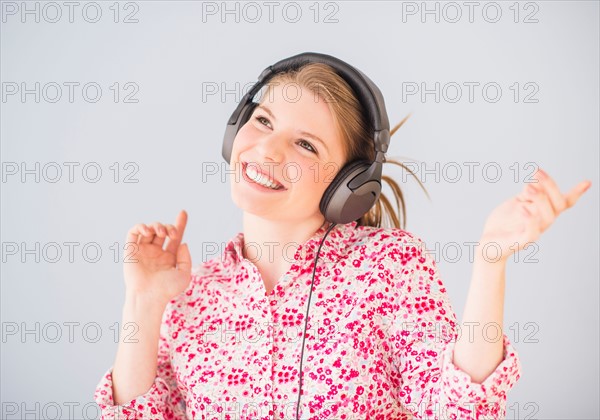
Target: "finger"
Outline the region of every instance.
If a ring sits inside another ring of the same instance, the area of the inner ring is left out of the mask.
[[[168,249],[170,243],[178,237],[178,233],[177,229],[174,225],[170,224],[166,224],[168,225],[165,225],[166,232],[166,236],[168,239],[167,243],[167,247],[164,249]]]
[[[535,218],[539,216],[539,211],[537,207],[534,202],[530,200],[526,201],[524,201],[520,200],[519,205],[523,213],[524,214],[529,218]]]
[[[172,224],[166,224],[165,227],[167,231],[167,236],[170,238],[175,238],[177,235],[178,237],[178,231],[176,227]]]
[[[543,189],[547,194],[551,205],[556,217],[560,213],[567,208],[567,203],[566,199],[560,191],[555,181],[545,172],[539,167],[535,175],[539,182],[535,186],[539,189]]]
[[[181,244],[177,252],[177,270],[184,271],[182,272],[190,273],[192,264],[191,261],[191,256],[187,244]]]
[[[156,222],[151,225],[155,232],[156,232],[156,236],[153,238],[152,243],[157,245],[161,247],[162,248],[167,236],[167,230],[165,226],[158,222]]]
[[[519,207],[522,214],[526,217],[527,221],[524,225],[522,233],[528,242],[534,240],[541,234],[540,223],[540,217],[539,210],[535,203],[527,201],[528,202],[521,202]]]
[[[169,242],[166,248],[166,250],[174,255],[176,255],[178,251],[179,246],[182,240],[187,222],[187,212],[183,209],[178,215],[176,219],[175,225],[176,229],[176,234]]]
[[[535,207],[535,215],[538,219],[539,226],[538,227],[540,231],[544,231],[546,229],[554,222],[556,215],[549,198],[548,194],[544,191],[540,185],[534,187],[533,184],[529,184],[526,188],[526,192]]]
[[[147,226],[144,224],[137,224],[129,230],[127,236],[127,242],[129,242],[138,243],[139,239],[143,236],[146,235],[150,235],[151,233]]]
[[[588,190],[591,185],[591,181],[585,181],[580,183],[576,186],[568,193],[565,196],[567,203],[567,208],[572,207],[579,199],[584,192]]]
[[[148,244],[153,242],[154,238],[158,235],[159,231],[156,222],[154,223],[149,225],[145,225],[150,233],[146,235],[141,236],[139,240],[139,244]]]

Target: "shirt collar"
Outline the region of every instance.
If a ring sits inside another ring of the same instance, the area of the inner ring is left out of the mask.
[[[357,224],[356,220],[346,224],[337,224],[327,235],[319,253],[319,261],[334,262],[338,261],[345,251],[349,244],[353,242]],[[305,262],[314,260],[316,253],[323,238],[331,224],[324,224],[306,241],[298,246],[294,245],[290,245],[287,255],[294,253],[294,262],[301,264]],[[221,257],[224,267],[234,269],[237,265],[246,260],[243,255],[244,237],[243,232],[239,232],[231,239],[227,242]]]

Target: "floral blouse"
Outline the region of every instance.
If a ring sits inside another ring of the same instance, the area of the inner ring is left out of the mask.
[[[507,393],[520,377],[520,361],[506,334],[498,333],[497,339],[504,342],[504,357],[495,370],[480,384],[472,382],[470,376],[453,364],[453,350],[458,334],[456,318],[435,262],[421,239],[405,230],[362,226],[352,222],[335,226],[327,236],[319,254],[310,304],[303,359],[303,383],[298,418],[319,419],[505,418]],[[299,368],[306,311],[316,251],[327,228],[323,226],[305,243],[291,247],[292,264],[269,295],[255,264],[243,257],[244,233],[238,233],[226,245],[221,255],[195,267],[189,287],[169,303],[163,315],[159,345],[157,377],[147,392],[120,406],[113,405],[111,367],[101,379],[94,396],[106,419],[295,419],[299,389]]]

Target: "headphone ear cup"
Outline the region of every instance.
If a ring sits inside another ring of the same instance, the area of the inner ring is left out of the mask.
[[[346,165],[338,173],[326,190],[320,202],[320,211],[328,221],[339,224],[344,224],[358,219],[364,215],[375,203],[381,191],[381,184],[379,180],[373,179],[368,180],[353,191],[347,185],[356,177],[369,169],[371,165],[368,161],[362,160],[358,160]]]
[[[228,124],[226,128],[223,140],[222,151],[222,155],[226,162],[230,163],[232,148],[233,150],[233,144],[238,131],[250,118],[256,107],[259,104],[254,102],[249,102],[244,106],[240,112],[239,118],[235,124]]]

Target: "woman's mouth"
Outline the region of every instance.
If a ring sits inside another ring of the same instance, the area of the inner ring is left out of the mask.
[[[283,190],[285,189],[282,184],[272,179],[266,174],[262,172],[257,169],[256,165],[250,165],[244,161],[242,168],[242,173],[245,179],[251,182],[272,190]]]

